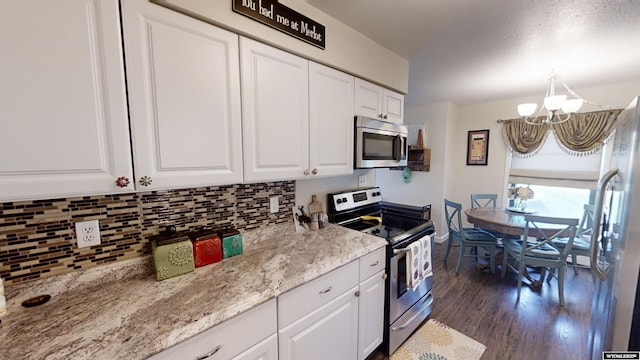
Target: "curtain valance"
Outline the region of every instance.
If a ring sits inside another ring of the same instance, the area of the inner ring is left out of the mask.
[[[570,120],[557,124],[532,125],[525,122],[522,118],[503,120],[503,136],[505,141],[516,156],[532,156],[538,151],[551,130],[555,132],[557,142],[560,148],[568,154],[577,156],[591,154],[600,150],[615,128],[615,121],[622,109],[614,109],[593,112],[572,114]]]

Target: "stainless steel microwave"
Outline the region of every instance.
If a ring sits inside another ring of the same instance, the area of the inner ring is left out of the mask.
[[[406,166],[407,162],[407,141],[408,129],[405,125],[359,116],[355,116],[355,131],[354,168],[378,168],[402,166]]]

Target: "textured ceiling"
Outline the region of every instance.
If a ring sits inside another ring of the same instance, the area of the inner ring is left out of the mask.
[[[547,0],[307,0],[307,2],[369,37],[376,42],[409,60],[409,92],[406,98],[408,104],[448,101],[459,104],[475,103],[540,93],[544,93],[549,75],[553,69],[572,89],[640,79],[640,0],[567,0],[563,1]]]

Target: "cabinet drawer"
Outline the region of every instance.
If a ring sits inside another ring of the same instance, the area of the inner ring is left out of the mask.
[[[278,328],[282,329],[316,309],[332,300],[358,284],[358,266],[359,261],[354,261],[341,267],[310,282],[300,286],[278,297]]]
[[[386,248],[383,247],[360,258],[359,278],[361,282],[367,279],[378,272],[385,269],[386,252]]]
[[[213,352],[218,349],[210,358],[211,360],[222,359],[229,359],[248,349],[273,334],[277,332],[276,315],[276,301],[273,299],[243,313],[172,347],[149,358],[151,360],[194,359]]]

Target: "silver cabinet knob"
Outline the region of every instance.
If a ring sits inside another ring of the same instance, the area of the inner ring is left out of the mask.
[[[387,119],[389,117],[385,114],[383,117],[383,119]]]
[[[147,176],[142,176],[139,181],[140,185],[145,186],[149,186],[152,182],[152,181],[151,177]]]
[[[315,175],[318,173],[318,169],[316,168],[315,167],[312,171],[312,174]]]
[[[303,175],[308,176],[310,173],[308,169],[306,169],[305,171],[304,169]]]

